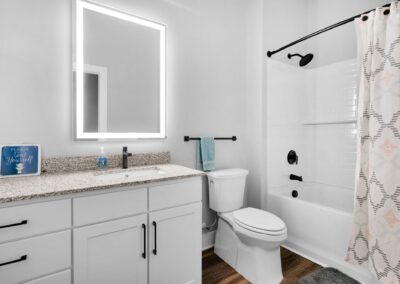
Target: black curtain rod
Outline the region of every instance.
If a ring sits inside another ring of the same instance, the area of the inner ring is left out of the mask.
[[[214,140],[229,140],[236,141],[237,139],[236,135],[231,137],[215,137]],[[184,136],[184,141],[187,142],[191,140],[200,140],[200,137],[194,137]]]
[[[332,25],[317,31],[313,33],[299,39],[280,48],[276,50],[267,52],[267,56],[270,57],[276,53],[280,52],[281,51],[308,39],[320,34],[338,27],[344,25],[353,21],[357,18],[370,12],[375,10],[377,8],[375,8],[352,17]],[[391,6],[391,3],[389,3],[383,6],[382,7],[382,8]],[[361,19],[364,20],[364,21],[368,19],[368,16],[365,16]],[[389,13],[385,11],[385,16]]]

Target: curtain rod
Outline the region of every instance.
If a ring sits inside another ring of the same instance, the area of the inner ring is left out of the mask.
[[[357,18],[363,15],[375,10],[377,8],[375,8],[352,17],[339,22],[330,26],[324,28],[306,36],[299,39],[280,48],[276,50],[272,51],[269,51],[265,54],[269,57],[281,51],[308,39],[320,34],[338,27],[344,25],[353,21]],[[386,4],[381,8],[388,7],[392,4],[390,3]],[[361,19],[364,21],[368,19],[368,16],[365,16]],[[385,11],[385,15],[386,15],[390,13]]]

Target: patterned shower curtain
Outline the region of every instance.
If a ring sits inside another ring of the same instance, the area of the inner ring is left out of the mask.
[[[355,264],[367,266],[370,271],[381,283],[400,284],[400,278],[400,2],[393,2],[389,8],[379,8],[356,20],[356,24],[361,72],[358,105],[358,127],[356,185],[353,228],[352,235],[348,250],[347,261]]]

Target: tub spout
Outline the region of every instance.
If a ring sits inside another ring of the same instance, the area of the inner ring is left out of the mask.
[[[300,182],[304,181],[303,180],[302,176],[298,176],[293,174],[290,174],[289,178],[291,179],[289,180],[298,180]]]

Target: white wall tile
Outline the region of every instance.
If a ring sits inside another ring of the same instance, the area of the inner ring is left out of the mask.
[[[272,60],[268,64],[267,117],[267,187],[295,186],[296,182],[290,181],[288,177],[291,173],[303,176],[304,182],[318,183],[352,189],[354,185],[354,176],[356,156],[356,123],[304,125],[304,123],[315,122],[331,122],[356,120],[356,107],[358,71],[356,60],[353,59],[313,69],[302,69]],[[289,165],[286,160],[287,152],[292,149],[296,150],[299,155],[299,165]]]
[[[302,124],[306,116],[305,83],[305,73],[302,69],[271,59],[268,62],[267,79],[268,77],[267,92],[267,187],[285,186],[291,184],[289,177],[291,173],[299,175],[305,175],[307,162],[307,136],[308,128]],[[295,150],[298,154],[301,162],[297,165],[289,165],[287,161],[287,155],[290,150]]]

